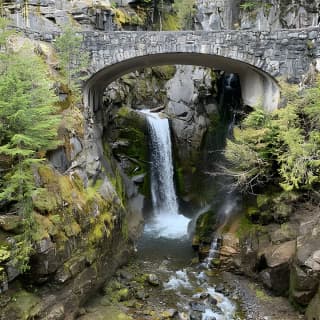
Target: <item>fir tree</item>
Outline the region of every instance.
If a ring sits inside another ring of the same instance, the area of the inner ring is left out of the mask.
[[[52,84],[48,79],[47,69],[41,58],[36,56],[30,48],[25,48],[17,53],[3,53],[0,58],[0,155],[9,158],[11,167],[0,179],[0,201],[5,201],[14,204],[18,214],[23,218],[24,232],[15,238],[12,250],[12,258],[16,267],[23,271],[27,268],[27,264],[32,246],[32,240],[34,232],[32,197],[37,188],[35,183],[34,172],[37,164],[43,161],[46,151],[54,148],[58,145],[57,134],[57,129],[60,119],[56,114],[54,106],[56,99],[52,89]]]
[[[81,48],[83,40],[82,36],[81,36],[76,33],[71,25],[67,25],[63,30],[63,32],[56,40],[55,47],[57,51],[60,66],[62,75],[64,76],[67,82],[66,84],[75,96],[79,95],[79,88],[80,80],[83,80],[79,76],[80,72],[86,68],[88,64],[88,54],[84,53]]]

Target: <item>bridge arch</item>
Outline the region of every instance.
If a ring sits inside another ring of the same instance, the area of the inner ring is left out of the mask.
[[[106,32],[87,31],[83,33],[84,40],[83,47],[90,55],[90,68],[91,76],[84,87],[84,98],[86,105],[94,109],[98,109],[105,87],[110,83],[124,74],[141,68],[161,65],[182,64],[210,67],[239,74],[240,78],[244,103],[250,106],[260,104],[267,110],[272,110],[278,107],[280,92],[275,77],[283,77],[299,83],[302,75],[306,73],[311,62],[316,59],[320,59],[320,27],[295,30],[278,30],[274,32],[241,30],[207,31],[127,32]]]
[[[165,65],[192,65],[212,68],[230,73],[234,73],[239,74],[243,101],[248,106],[261,105],[267,110],[271,111],[277,108],[280,100],[280,89],[276,80],[268,73],[248,63],[227,57],[211,54],[189,52],[179,53],[173,53],[163,53],[143,55],[127,59],[102,68],[92,75],[85,85],[84,94],[85,104],[93,111],[98,110],[102,102],[103,92],[108,85],[122,76],[133,71],[144,68]]]

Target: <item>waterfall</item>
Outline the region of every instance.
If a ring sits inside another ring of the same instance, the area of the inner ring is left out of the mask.
[[[168,119],[162,118],[157,114],[144,110],[143,113],[146,114],[150,137],[151,165],[151,189],[152,201],[154,213],[152,221],[146,225],[145,231],[158,237],[179,238],[187,235],[187,227],[190,220],[179,213],[177,198],[174,185],[173,172],[172,149],[170,134],[170,129]]]
[[[176,194],[173,179],[173,170],[170,131],[168,119],[162,119],[156,114],[147,117],[147,119],[151,141],[151,186],[152,200],[154,208],[158,213],[165,213],[178,214],[178,207]]]

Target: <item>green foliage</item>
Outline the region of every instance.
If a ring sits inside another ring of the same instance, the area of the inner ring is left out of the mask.
[[[193,0],[175,0],[173,4],[173,8],[176,12],[177,18],[179,25],[179,29],[184,30],[192,29],[193,23],[193,18],[196,11],[195,8],[195,1]]]
[[[251,11],[255,9],[259,3],[259,1],[252,0],[250,1],[244,1],[244,2],[240,4],[240,8],[241,8],[246,11]]]
[[[198,238],[201,243],[211,243],[213,231],[215,230],[217,220],[216,218],[216,214],[214,211],[210,210],[199,216],[196,222],[195,234]]]
[[[30,252],[32,251],[32,243],[35,225],[33,215],[32,197],[37,188],[35,184],[33,171],[36,165],[43,161],[46,151],[55,148],[59,143],[57,139],[57,129],[60,119],[56,114],[53,106],[56,101],[52,88],[52,84],[47,79],[48,72],[42,60],[34,54],[33,50],[26,47],[16,53],[6,51],[0,55],[0,155],[10,158],[11,167],[0,179],[0,200],[16,202],[16,209],[23,221],[23,234],[17,235],[12,243],[12,260],[15,266],[22,271],[26,270]],[[5,23],[2,23],[1,35],[3,43],[7,34]]]
[[[7,27],[8,25],[8,20],[4,18],[0,17],[0,48],[5,47],[6,45],[7,40],[9,36],[13,34],[13,31],[8,29]],[[2,4],[2,1],[1,2]]]
[[[81,35],[78,35],[71,24],[64,26],[63,32],[56,40],[55,47],[57,51],[59,63],[61,71],[67,82],[68,87],[76,98],[79,98],[80,94],[80,85],[79,80],[83,79],[78,75],[87,67],[89,62],[89,58],[88,54],[82,52],[82,45],[83,39]]]
[[[320,181],[320,88],[318,83],[316,87],[299,92],[297,88],[293,87],[286,88],[284,94],[288,102],[287,107],[270,113],[257,108],[246,118],[241,127],[235,129],[235,139],[228,141],[225,153],[227,159],[232,165],[225,171],[235,177],[237,186],[241,187],[244,191],[253,191],[255,186],[264,184],[272,179],[286,191],[305,189],[309,190],[314,188]]]

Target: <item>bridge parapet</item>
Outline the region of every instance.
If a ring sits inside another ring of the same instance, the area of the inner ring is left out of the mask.
[[[99,105],[104,88],[110,83],[125,73],[144,67],[168,64],[191,64],[212,67],[230,72],[238,73],[240,77],[243,99],[247,105],[262,104],[268,111],[278,107],[280,95],[276,77],[283,77],[291,81],[299,82],[302,75],[306,73],[312,60],[320,58],[320,27],[293,30],[280,30],[272,32],[248,31],[241,30],[217,31],[145,32],[84,32],[84,47],[90,54],[90,69],[91,77],[87,83],[85,91],[89,105]]]
[[[305,73],[311,60],[320,57],[320,27],[295,30],[281,30],[272,32],[246,31],[196,31],[166,32],[112,32],[108,33],[94,32],[84,32],[84,46],[92,55],[91,66],[94,73],[103,67],[123,61],[123,60],[145,55],[168,53],[196,53],[217,55],[247,63],[264,71],[274,77],[281,76],[286,76],[296,81]]]

